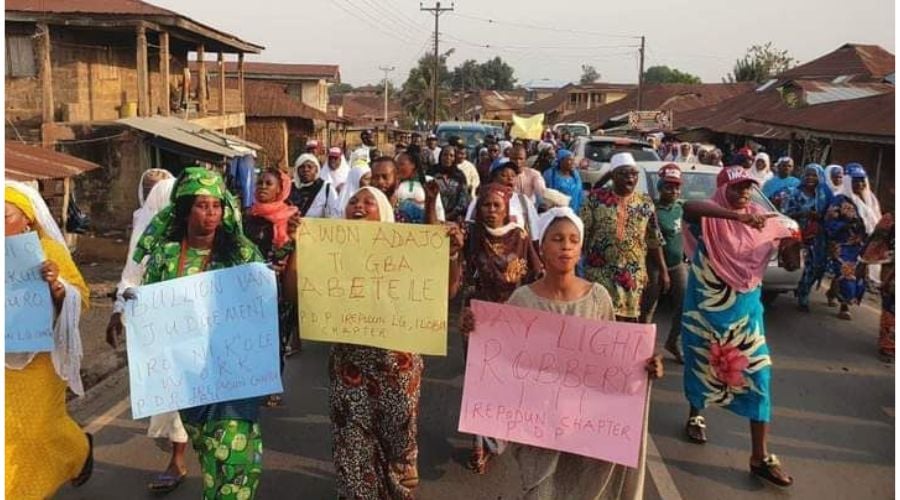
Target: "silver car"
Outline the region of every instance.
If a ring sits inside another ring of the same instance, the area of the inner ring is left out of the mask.
[[[716,178],[722,168],[696,163],[676,163],[683,172],[682,198],[686,200],[706,200],[712,197],[716,189]],[[776,251],[771,259],[763,279],[763,303],[767,305],[772,303],[779,294],[795,291],[803,270],[789,271],[779,266]],[[672,162],[659,161],[643,162],[638,161],[639,175],[637,190],[648,193],[654,199],[658,198],[657,184],[658,178],[658,170],[664,165]],[[753,201],[773,213],[778,211],[759,189],[754,189]],[[794,232],[799,232],[799,226],[796,221],[780,213],[778,221]]]
[[[590,189],[602,176],[608,170],[611,157],[615,154],[623,152],[631,153],[636,162],[646,162],[659,161],[660,159],[656,152],[649,143],[638,139],[608,136],[596,136],[588,137],[584,136],[574,139],[571,149],[585,189]]]

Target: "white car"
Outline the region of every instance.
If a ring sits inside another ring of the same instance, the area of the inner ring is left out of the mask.
[[[650,162],[659,160],[659,157],[650,144],[642,140],[624,137],[602,136],[589,136],[585,137],[577,137],[573,142],[571,149],[585,189],[591,189],[596,182],[608,171],[610,158],[615,154],[623,152],[631,153],[635,160],[639,162],[645,161]]]
[[[682,171],[682,198],[686,200],[704,200],[711,199],[716,189],[716,178],[722,168],[698,163],[676,163]],[[773,254],[763,279],[763,303],[769,305],[780,293],[793,292],[796,288],[803,270],[790,271],[778,266],[777,252]],[[672,162],[656,161],[638,162],[639,172],[639,178],[636,190],[647,193],[654,199],[658,199],[659,194],[657,190],[658,172],[661,167]],[[753,201],[773,213],[778,211],[759,189],[754,189]],[[799,233],[799,226],[796,221],[785,215],[779,214],[778,221],[794,232]]]

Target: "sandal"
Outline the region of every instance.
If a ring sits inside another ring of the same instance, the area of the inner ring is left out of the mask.
[[[283,406],[283,400],[282,396],[273,394],[267,397],[265,401],[265,406],[269,408],[274,408]]]
[[[696,444],[704,444],[707,442],[705,418],[700,415],[689,418],[685,428],[686,435],[688,440]]]
[[[472,450],[468,464],[468,468],[472,470],[476,474],[483,475],[486,471],[487,465],[490,461],[493,455],[482,448],[476,448]]]
[[[851,313],[847,310],[843,310],[843,309],[838,313],[837,317],[842,320],[852,320],[852,318]]]
[[[668,352],[672,354],[674,358],[677,363],[683,365],[684,363],[683,357],[681,352],[676,342],[670,342],[667,340],[664,347]]]
[[[77,477],[71,480],[70,484],[74,487],[79,487],[85,484],[90,478],[92,474],[94,461],[93,452],[93,437],[91,433],[84,433],[88,441],[89,448],[88,455],[81,471]]]
[[[775,454],[770,454],[763,459],[762,465],[750,465],[750,470],[753,475],[759,478],[767,481],[779,487],[786,487],[791,486],[793,482],[793,478],[784,473],[781,467],[781,464]]]
[[[148,488],[151,492],[164,494],[169,493],[178,488],[187,476],[187,471],[183,471],[176,475],[168,471],[166,471],[155,476],[152,481],[148,484]]]

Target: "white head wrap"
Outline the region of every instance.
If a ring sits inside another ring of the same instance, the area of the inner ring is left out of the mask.
[[[346,183],[342,189],[340,201],[340,206],[342,213],[348,204],[350,197],[360,189],[360,183],[362,178],[371,172],[370,167],[366,164],[361,164],[350,169]]]
[[[862,196],[854,193],[852,185],[853,178],[847,179],[848,175],[845,175],[840,194],[842,194],[850,200],[856,207],[858,212],[864,223],[867,235],[870,235],[881,218],[882,214],[878,200],[872,191],[867,177],[865,178],[867,186]]]
[[[584,225],[582,221],[569,206],[565,207],[558,207],[552,208],[546,211],[539,216],[537,224],[537,241],[542,243],[545,233],[554,221],[561,218],[568,219],[575,225],[579,232],[582,243],[584,238]]]
[[[825,172],[826,182],[832,193],[834,195],[840,194],[842,191],[842,186],[839,184],[835,184],[832,180],[832,174],[835,170],[843,172],[843,168],[841,165],[833,164],[826,167]],[[843,175],[842,177],[842,184],[843,182]]]
[[[315,155],[308,153],[306,153],[299,155],[294,164],[295,171],[294,172],[294,184],[299,188],[309,184],[304,185],[301,181],[297,169],[302,165],[306,163],[312,163],[316,166],[317,170],[321,170],[321,166],[319,160]]]
[[[342,154],[340,157],[340,164],[338,168],[334,170],[327,164],[322,168],[320,170],[319,177],[326,181],[329,181],[336,189],[340,189],[347,180],[350,169],[350,165]]]
[[[143,187],[145,179],[149,174],[153,174],[159,176],[160,180],[169,179],[174,179],[174,175],[167,170],[159,168],[152,168],[143,172],[140,178],[138,189],[139,205],[143,206],[146,200],[145,199],[144,191]]]
[[[633,167],[637,165],[636,161],[631,153],[623,152],[625,153],[618,153],[612,156],[610,160],[610,169],[614,170],[620,167],[627,166],[631,166]]]
[[[373,195],[377,203],[379,211],[380,222],[387,222],[391,223],[395,222],[393,207],[385,194],[378,189],[370,186],[366,186],[353,193],[354,197],[358,192],[367,191]],[[344,207],[344,215],[346,219],[346,207]]]

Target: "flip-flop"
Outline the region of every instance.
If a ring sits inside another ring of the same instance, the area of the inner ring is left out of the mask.
[[[148,488],[151,492],[158,493],[169,493],[177,489],[187,476],[187,472],[176,475],[169,472],[164,472],[155,476],[153,480],[148,484]]]
[[[750,465],[750,470],[753,475],[774,485],[784,488],[791,486],[793,483],[793,478],[784,474],[788,479],[784,479],[774,473],[775,470],[781,471],[781,465],[779,460],[773,453],[764,458],[762,465]]]
[[[77,477],[71,480],[70,484],[74,487],[79,487],[85,484],[90,478],[92,474],[94,462],[93,451],[93,437],[91,433],[85,433],[89,446],[88,456],[81,471]]]

